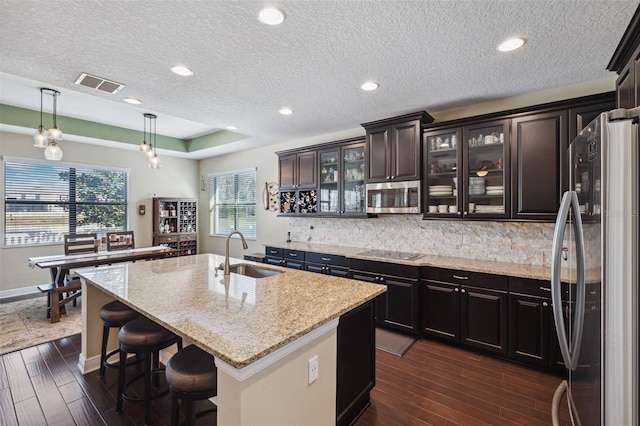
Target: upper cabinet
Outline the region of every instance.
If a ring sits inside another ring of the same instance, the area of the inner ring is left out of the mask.
[[[568,168],[567,158],[568,138],[567,126],[568,114],[567,109],[553,112],[533,114],[517,117],[512,120],[512,158],[511,171],[513,195],[512,206],[513,217],[517,219],[554,219],[558,210],[563,190],[567,188]]]
[[[555,220],[562,194],[568,187],[567,149],[571,140],[600,113],[614,108],[614,93],[606,93],[529,108],[452,121],[431,126],[425,130],[423,148],[424,163],[423,172],[423,210],[425,218],[507,219],[549,221]]]
[[[364,199],[365,185],[365,140],[361,137],[338,141],[297,150],[284,151],[276,153],[279,158],[279,214],[289,216],[293,215],[302,216],[312,215],[321,216],[344,216],[349,217],[366,216]]]
[[[616,72],[619,76],[616,82],[617,108],[631,108],[640,106],[640,5],[631,20],[622,38],[607,67],[608,70]]]
[[[361,124],[366,130],[366,176],[369,183],[396,181],[404,181],[419,180],[421,173],[421,151],[422,133],[421,126],[432,122],[433,118],[425,112],[419,112],[398,117]]]
[[[425,158],[423,195],[426,202],[425,217],[435,216],[444,217],[470,217],[501,218],[509,216],[509,183],[506,177],[509,164],[509,120],[495,120],[463,126],[425,132],[425,140],[423,149]]]
[[[332,216],[361,216],[366,214],[364,199],[365,157],[364,140],[359,139],[347,141],[319,150],[320,170],[320,176],[318,200],[318,214]]]
[[[289,154],[279,157],[279,172],[280,188],[285,189],[302,189],[315,188],[317,185],[317,154],[315,150]]]

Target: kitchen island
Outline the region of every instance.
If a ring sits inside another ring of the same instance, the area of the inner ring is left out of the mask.
[[[268,268],[279,273],[261,279],[233,273],[226,277],[216,267],[224,262],[224,257],[210,254],[197,255],[77,270],[82,280],[83,325],[80,369],[83,374],[98,368],[102,325],[98,313],[104,303],[117,299],[181,336],[187,344],[192,343],[213,354],[218,371],[218,424],[334,424],[336,420],[336,385],[338,326],[341,319],[385,291],[385,286],[276,267]],[[308,360],[318,355],[320,377],[312,383],[308,383]],[[109,340],[112,347],[117,346],[117,336],[114,330]],[[251,262],[232,259],[231,263],[255,264]]]

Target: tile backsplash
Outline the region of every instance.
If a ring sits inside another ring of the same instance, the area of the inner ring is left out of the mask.
[[[478,260],[494,260],[535,265],[549,265],[554,223],[549,223],[423,220],[420,215],[381,215],[377,218],[361,219],[312,218],[297,217],[289,219],[289,229],[292,241],[358,247],[369,249],[381,249],[420,253],[426,255],[440,255]]]

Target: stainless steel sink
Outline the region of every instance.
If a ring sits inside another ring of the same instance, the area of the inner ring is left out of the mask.
[[[229,272],[254,278],[263,278],[279,274],[283,272],[247,264],[236,264],[229,267]]]

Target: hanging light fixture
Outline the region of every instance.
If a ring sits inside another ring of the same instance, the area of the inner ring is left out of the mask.
[[[148,158],[149,167],[153,169],[160,169],[161,162],[157,154],[157,143],[156,122],[157,116],[153,114],[144,113],[145,119],[149,119],[149,149],[146,153]],[[151,149],[151,141],[153,144]]]
[[[152,150],[152,149],[151,145],[147,143],[146,139],[147,131],[147,121],[150,121],[150,116],[153,114],[149,114],[145,113],[144,116],[144,124],[143,139],[143,143],[140,145],[139,150],[144,153],[148,155]]]
[[[57,126],[57,98],[60,94],[60,92],[56,90],[47,88],[40,88],[41,95],[40,124],[37,131],[34,136],[34,146],[40,148],[45,148],[44,153],[45,158],[48,160],[58,161],[62,159],[63,153],[60,147],[58,146],[57,141],[62,140],[62,132]],[[45,93],[53,96],[53,126],[45,132],[43,124],[43,96]]]

